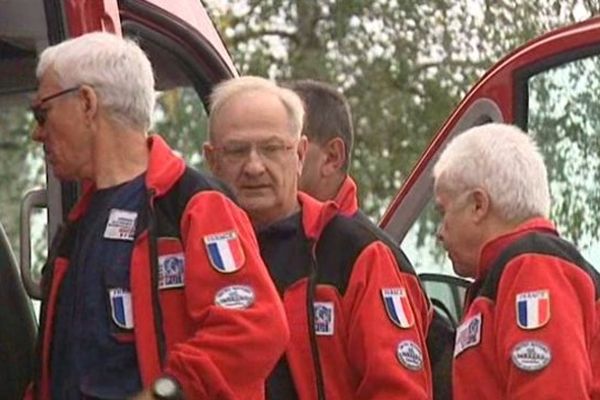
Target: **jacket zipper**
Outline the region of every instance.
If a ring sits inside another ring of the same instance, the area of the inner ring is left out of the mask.
[[[315,326],[314,305],[315,295],[317,280],[318,265],[316,257],[316,242],[310,241],[309,243],[311,251],[311,259],[309,276],[307,288],[307,300],[308,330],[311,348],[311,352],[316,379],[317,400],[326,400],[323,375],[319,352],[316,334],[314,327]]]

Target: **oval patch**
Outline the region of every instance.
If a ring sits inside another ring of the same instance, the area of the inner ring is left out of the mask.
[[[214,299],[215,305],[228,309],[245,309],[251,306],[254,302],[255,297],[253,289],[249,286],[243,285],[232,285],[223,288],[217,292]]]
[[[511,359],[516,367],[524,371],[537,371],[546,367],[550,362],[552,357],[550,347],[539,341],[522,341],[513,347]]]
[[[398,343],[396,354],[398,359],[407,369],[415,371],[421,370],[423,366],[423,356],[420,348],[415,342],[408,340]]]

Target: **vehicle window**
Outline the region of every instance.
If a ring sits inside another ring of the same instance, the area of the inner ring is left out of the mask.
[[[548,167],[552,200],[551,218],[557,223],[561,235],[577,244],[585,256],[596,268],[600,267],[600,180],[600,103],[597,98],[600,91],[600,56],[596,55],[591,57],[575,60],[532,76],[528,81],[528,115],[527,130],[537,139]]]

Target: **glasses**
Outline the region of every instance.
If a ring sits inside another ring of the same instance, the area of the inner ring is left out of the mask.
[[[39,126],[43,126],[47,120],[48,108],[42,108],[43,104],[49,101],[69,93],[79,90],[81,86],[77,86],[66,89],[45,97],[40,100],[36,105],[31,105],[30,109],[33,114],[34,118]]]
[[[256,143],[238,142],[225,145],[221,147],[215,147],[214,149],[222,154],[226,160],[232,163],[241,163],[249,159],[253,148],[255,148],[258,155],[265,161],[279,162],[282,161],[288,152],[296,146],[293,144],[288,144],[281,142],[262,142]]]

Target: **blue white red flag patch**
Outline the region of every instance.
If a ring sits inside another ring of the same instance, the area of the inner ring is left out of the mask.
[[[516,314],[517,324],[520,328],[528,330],[536,329],[542,327],[547,324],[550,319],[550,295],[548,290],[539,290],[537,291],[524,292],[516,295]]]
[[[131,294],[128,290],[120,288],[109,288],[109,294],[111,309],[111,316],[114,323],[122,329],[133,329],[134,325],[133,312],[131,298]]]
[[[166,289],[179,288],[184,286],[185,258],[183,252],[162,255],[158,257],[159,269],[159,274],[158,285],[159,289]]]
[[[314,327],[316,335],[321,335],[330,336],[334,334],[335,314],[334,310],[334,306],[332,302],[314,302],[313,306],[314,308]]]
[[[454,353],[455,358],[467,349],[476,346],[481,342],[482,320],[482,314],[479,313],[465,320],[456,330],[456,335]]]
[[[528,340],[529,341],[523,341],[519,343],[513,348],[511,358],[515,366],[523,371],[532,372],[538,371],[543,369],[551,362],[552,356],[550,348],[544,342]]]
[[[396,354],[399,361],[403,365],[408,369],[413,371],[417,371],[422,369],[423,365],[423,357],[422,352],[419,346],[414,342],[410,340],[406,340],[399,343],[396,350]]]
[[[387,288],[381,289],[382,298],[388,316],[393,323],[401,328],[406,329],[412,327],[414,324],[414,315],[404,286],[399,288]]]
[[[245,262],[245,255],[240,241],[235,231],[226,232],[204,236],[204,242],[211,264],[219,273],[233,273],[241,269]]]

